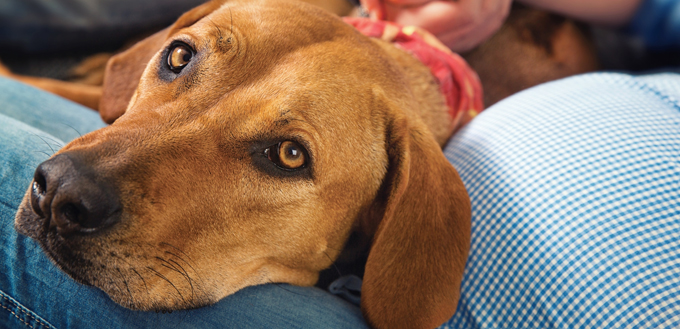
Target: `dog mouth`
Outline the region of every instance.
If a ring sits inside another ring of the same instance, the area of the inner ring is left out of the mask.
[[[19,208],[19,214],[15,223],[15,228],[19,233],[36,241],[47,256],[57,267],[79,283],[86,285],[93,285],[91,278],[92,274],[96,273],[94,264],[89,260],[83,257],[74,247],[80,246],[71,242],[70,244],[62,235],[58,234],[56,228],[50,228],[48,224],[49,220],[42,218],[31,209],[26,207]],[[90,275],[84,275],[84,273],[90,273]]]
[[[44,241],[39,242],[43,250],[46,254],[59,269],[67,274],[77,282],[89,286],[93,286],[91,277],[94,273],[93,271],[87,270],[93,268],[92,262],[78,256],[70,250],[55,243],[51,243],[51,239],[49,238]],[[82,275],[82,273],[92,273],[88,276]]]
[[[102,239],[102,234],[90,235],[74,232],[67,234],[59,231],[58,227],[50,224],[50,219],[42,214],[38,214],[30,203],[30,195],[25,198],[18,211],[15,222],[15,228],[17,232],[36,241],[51,262],[78,283],[90,286],[98,286],[98,278],[105,277],[106,263],[105,258],[97,257],[103,255],[103,251],[99,250],[102,244],[92,239]]]
[[[15,221],[15,227],[18,232],[37,241],[52,262],[78,282],[89,285],[96,284],[95,278],[100,277],[107,266],[106,257],[102,257],[103,251],[110,248],[110,238],[111,232],[122,216],[123,212],[115,184],[101,176],[82,153],[66,152],[57,155],[40,164],[35,171],[33,179],[21,203]]]
[[[79,234],[65,235],[47,224],[47,220],[34,212],[31,208],[21,206],[15,222],[15,228],[19,233],[35,240],[52,263],[78,283],[99,288],[103,291],[115,302],[124,307],[135,310],[167,312],[182,309],[191,309],[209,305],[215,301],[203,290],[202,280],[196,271],[197,266],[178,247],[165,243],[126,243],[124,239],[102,234],[89,235]],[[170,290],[165,292],[158,296],[157,290]]]

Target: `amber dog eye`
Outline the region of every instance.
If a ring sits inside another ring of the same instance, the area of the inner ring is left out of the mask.
[[[268,158],[268,159],[281,168],[290,170],[297,169],[304,167],[307,161],[305,153],[302,147],[297,143],[290,141],[285,141],[265,149],[265,154]]]
[[[191,60],[193,56],[193,51],[187,45],[183,44],[178,44],[171,48],[167,61],[169,67],[174,73],[179,73]]]

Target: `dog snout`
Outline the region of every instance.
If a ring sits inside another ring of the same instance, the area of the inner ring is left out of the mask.
[[[60,154],[40,164],[36,170],[31,188],[31,207],[38,216],[44,219],[47,227],[56,229],[57,233],[64,235],[75,233],[94,233],[111,226],[118,222],[121,210],[121,206],[114,187],[105,179],[99,177],[93,169],[75,156],[66,154]]]

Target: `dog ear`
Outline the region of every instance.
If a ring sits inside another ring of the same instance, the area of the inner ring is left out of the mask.
[[[470,224],[471,214],[469,197],[457,172],[444,156],[440,147],[422,122],[408,117],[401,111],[390,111],[386,124],[387,148],[389,167],[377,199],[378,207],[382,209],[382,218],[375,233],[365,269],[361,300],[364,316],[374,328],[434,328],[442,324],[455,313],[460,293],[460,288],[470,243]]]
[[[226,1],[222,0],[214,0],[201,5],[185,13],[172,25],[139,42],[127,50],[114,56],[108,61],[105,71],[102,95],[99,108],[100,115],[105,122],[112,123],[126,111],[128,105],[136,90],[142,75],[148,63],[155,54],[160,51],[166,40],[179,29],[190,26],[220,7]]]

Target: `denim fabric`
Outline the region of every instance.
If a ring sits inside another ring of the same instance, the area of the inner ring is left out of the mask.
[[[178,311],[168,314],[127,310],[114,303],[99,289],[77,284],[53,265],[45,256],[35,241],[17,234],[13,227],[16,210],[29,184],[36,166],[69,140],[103,126],[97,113],[60,98],[12,81],[0,79],[0,328],[221,328],[225,327],[244,328],[366,328],[359,308],[320,289],[285,285],[266,285],[247,288],[211,306],[189,311]]]
[[[88,132],[106,126],[97,112],[49,93],[39,91],[32,87],[0,78],[0,82],[3,86],[8,85],[7,89],[0,89],[0,113],[7,117],[17,120],[47,134],[44,139],[49,146],[47,150],[52,151],[60,148],[63,144]]]
[[[130,38],[150,29],[159,29],[170,24],[186,11],[206,1],[207,0],[148,0],[144,1],[132,0],[1,0],[0,6],[0,46],[3,52],[43,53],[57,51],[114,49]]]
[[[66,51],[82,49],[114,49],[129,38],[141,32],[169,25],[184,12],[206,1],[204,0],[150,0],[146,1],[124,0],[4,0],[0,2],[0,42],[0,47],[5,51],[17,51],[25,53],[44,53],[52,51]],[[649,47],[656,49],[680,47],[680,3],[676,0],[644,0],[627,30],[634,35],[640,36]]]
[[[661,50],[670,48],[675,49],[680,49],[680,1],[674,0],[644,0],[640,6],[631,22],[626,30],[633,35],[640,37],[646,46],[652,49]]]

